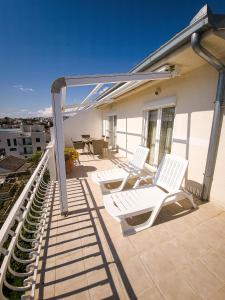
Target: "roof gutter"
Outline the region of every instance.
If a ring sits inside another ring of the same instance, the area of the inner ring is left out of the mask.
[[[157,63],[162,59],[170,54],[177,49],[181,47],[190,42],[191,35],[195,32],[204,32],[214,27],[212,13],[207,4],[202,9],[204,12],[203,16],[190,24],[180,32],[178,33],[154,52],[142,61],[129,71],[129,73],[143,72],[145,71]],[[96,101],[98,101],[103,97],[104,97],[112,92],[124,84],[125,83],[120,83],[114,85],[109,89],[96,98]]]
[[[152,67],[161,60],[169,55],[181,47],[189,43],[191,38],[192,34],[197,32],[201,34],[211,29],[225,28],[225,15],[215,14],[211,11],[210,7],[206,3],[206,5],[202,7],[195,17],[194,17],[189,25],[177,34],[155,51],[129,71],[129,73],[143,72]],[[112,92],[124,84],[125,83],[120,83],[114,85],[95,99],[98,101]]]
[[[215,69],[217,70],[218,74],[218,79],[216,97],[214,105],[214,110],[210,138],[207,156],[203,182],[202,199],[208,201],[209,199],[213,178],[215,167],[218,148],[220,137],[221,132],[222,116],[222,107],[225,95],[225,65],[221,62],[206,49],[202,47],[200,43],[201,41],[201,35],[197,33],[193,33],[191,37],[191,44],[194,51],[209,64]]]

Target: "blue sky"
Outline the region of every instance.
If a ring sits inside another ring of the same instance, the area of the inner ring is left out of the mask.
[[[29,116],[46,113],[51,104],[50,86],[53,80],[64,75],[94,74],[120,72],[127,72],[136,64],[186,26],[192,18],[206,2],[199,0],[191,1],[183,0],[158,1],[144,0],[59,0],[0,0],[0,34],[1,38],[0,55],[0,116]],[[225,13],[225,0],[216,0],[207,2],[214,12]],[[68,93],[68,103],[78,102],[84,94],[84,90],[81,89]]]

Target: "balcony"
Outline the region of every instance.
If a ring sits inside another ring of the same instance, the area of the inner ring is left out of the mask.
[[[110,217],[104,209],[100,188],[89,178],[92,172],[99,169],[107,169],[116,164],[123,164],[125,159],[117,155],[109,159],[103,159],[96,156],[80,155],[81,165],[75,166],[73,172],[66,181],[66,185],[68,201],[68,213],[66,217],[61,215],[60,200],[57,181],[50,183],[46,174],[47,167],[54,178],[54,169],[51,147],[45,154],[23,192],[12,210],[0,233],[1,237],[1,252],[5,255],[1,267],[1,290],[8,296],[25,294],[24,298],[45,299],[180,299],[223,299],[225,295],[224,285],[225,281],[225,243],[224,239],[225,231],[225,212],[210,203],[204,203],[197,199],[198,209],[193,210],[185,199],[180,205],[174,204],[163,208],[154,226],[146,230],[124,238],[120,231],[119,224]],[[23,271],[18,271],[12,261],[15,257],[19,264],[27,266]],[[32,243],[32,250],[27,249],[23,243]],[[3,243],[8,236],[12,237],[10,243]],[[140,218],[131,221],[136,223],[141,222]],[[35,232],[27,225],[37,227]],[[25,258],[23,250],[29,255]],[[143,214],[142,219],[147,217]],[[4,299],[3,293],[0,298]]]

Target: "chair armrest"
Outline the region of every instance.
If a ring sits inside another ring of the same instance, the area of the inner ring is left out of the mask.
[[[152,179],[154,176],[154,174],[151,175],[143,176],[138,179],[133,187],[134,189],[140,186],[140,184],[143,180],[145,183],[148,179]]]
[[[163,198],[162,203],[162,204],[169,198],[177,195],[183,192],[182,190],[178,190],[178,191],[171,193],[169,193]]]

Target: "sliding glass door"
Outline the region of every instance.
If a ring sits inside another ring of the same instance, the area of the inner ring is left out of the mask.
[[[109,140],[110,146],[114,149],[116,149],[116,139],[117,123],[117,116],[115,115],[111,116],[109,116]]]
[[[150,150],[148,159],[148,163],[151,165],[156,166],[160,163],[164,155],[171,152],[172,136],[174,120],[175,112],[175,107],[166,107],[148,111],[148,115],[147,116],[148,120],[146,123],[148,127],[147,134],[147,146]]]

